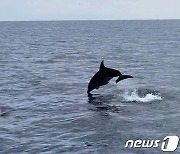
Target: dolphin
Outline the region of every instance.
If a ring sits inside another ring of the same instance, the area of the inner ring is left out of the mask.
[[[95,89],[97,89],[101,86],[108,84],[110,80],[114,77],[118,77],[116,81],[116,83],[117,83],[122,80],[129,78],[134,78],[130,75],[122,75],[120,71],[118,70],[113,69],[105,67],[104,62],[103,60],[100,65],[99,71],[92,77],[88,85],[88,89],[87,92],[89,95],[91,91]]]

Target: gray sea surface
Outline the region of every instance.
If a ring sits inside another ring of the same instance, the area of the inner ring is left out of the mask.
[[[127,140],[160,140],[161,144],[165,136],[174,135],[180,136],[180,20],[162,20],[158,21],[62,21],[40,22],[0,22],[0,154],[28,153],[49,154],[53,153],[80,154],[142,154],[163,153],[160,144],[158,148],[125,148],[125,144]],[[93,75],[99,70],[99,65],[103,59],[105,66],[119,70],[124,74],[133,75],[133,79],[124,80],[116,84],[114,78],[109,84],[104,86],[97,90],[93,91],[93,95],[89,97],[86,92],[88,84]],[[180,153],[179,145],[174,154]]]

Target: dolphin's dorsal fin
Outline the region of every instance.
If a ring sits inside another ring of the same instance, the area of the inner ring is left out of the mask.
[[[104,61],[102,61],[100,65],[99,71],[100,70],[106,68],[104,65]]]

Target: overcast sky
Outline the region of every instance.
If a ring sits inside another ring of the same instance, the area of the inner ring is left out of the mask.
[[[180,19],[180,0],[0,0],[0,21],[19,20],[78,20],[87,20],[92,19],[90,20],[96,19],[95,20],[99,19],[106,20],[110,19],[113,20],[119,20],[142,19]]]

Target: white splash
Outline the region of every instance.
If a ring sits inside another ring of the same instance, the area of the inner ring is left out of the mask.
[[[123,95],[122,95],[125,101],[134,101],[145,102],[149,102],[157,100],[162,100],[162,97],[161,96],[150,93],[145,95],[144,97],[140,97],[138,94],[137,90],[135,88],[135,90],[131,92],[127,91],[125,91]]]

